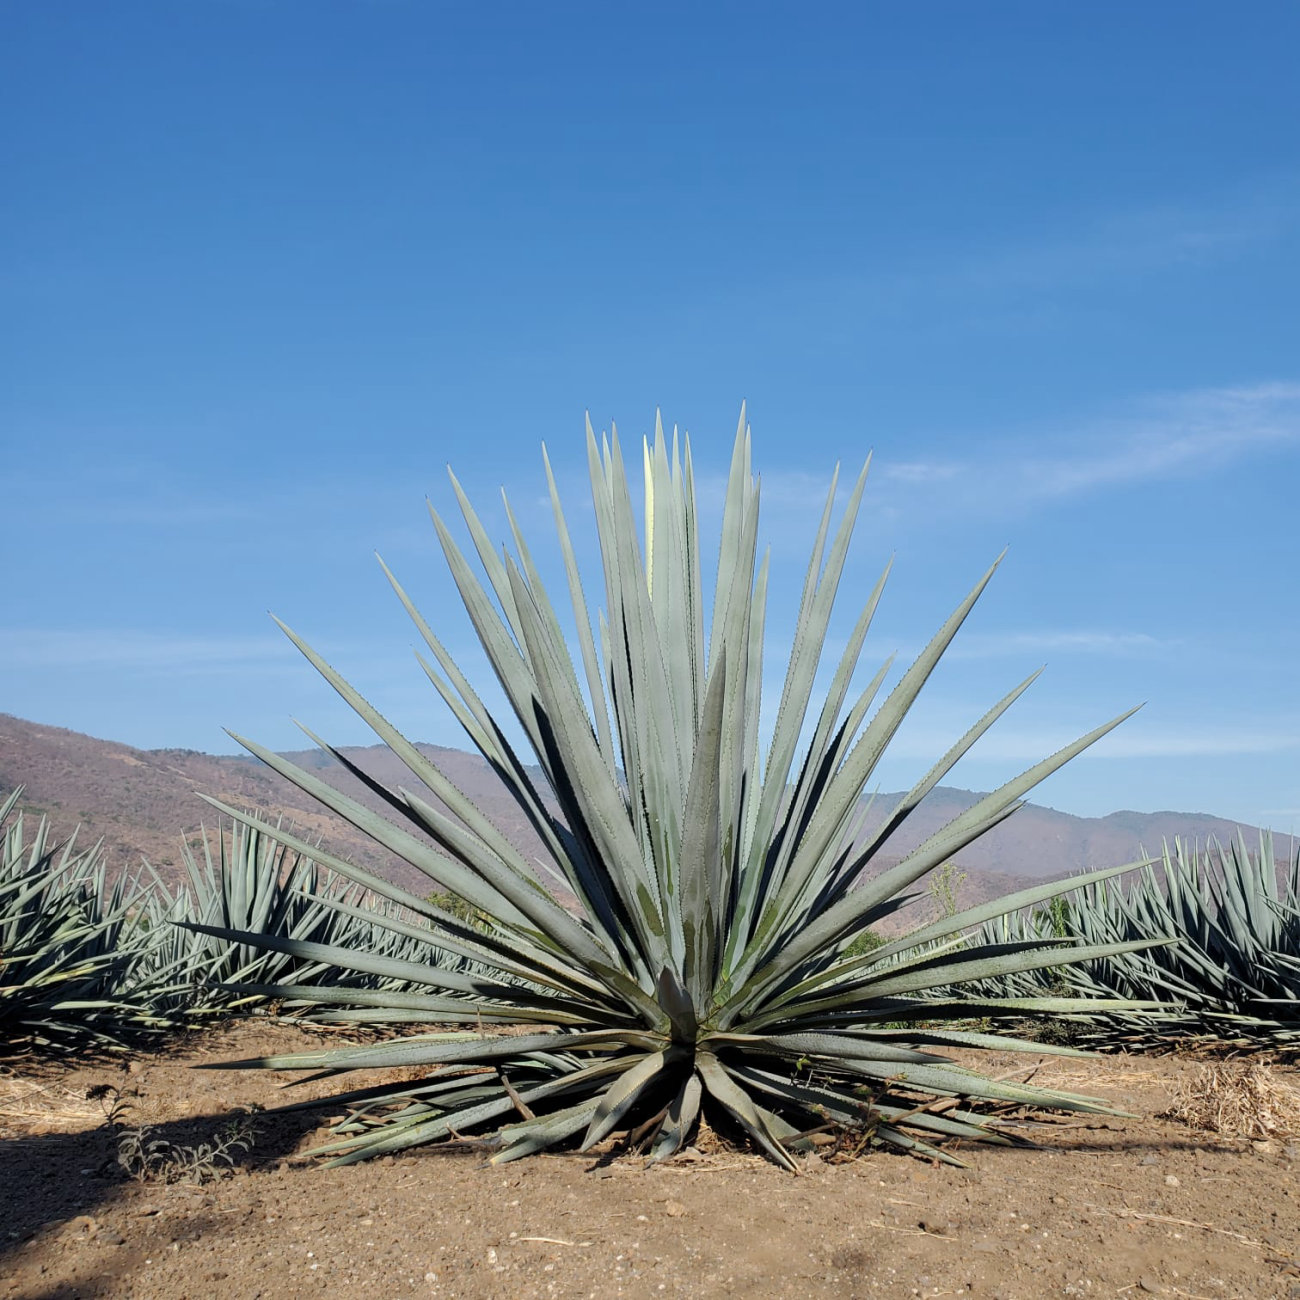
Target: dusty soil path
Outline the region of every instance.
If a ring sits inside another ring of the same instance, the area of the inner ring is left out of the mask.
[[[494,1170],[473,1153],[431,1150],[338,1170],[322,1170],[300,1155],[323,1136],[313,1118],[263,1118],[256,1144],[231,1174],[199,1185],[130,1180],[115,1162],[118,1134],[87,1092],[102,1084],[133,1093],[131,1120],[155,1125],[150,1136],[188,1147],[214,1139],[239,1107],[274,1105],[286,1077],[264,1072],[194,1072],[193,1063],[321,1045],[318,1037],[288,1026],[251,1022],[123,1063],[11,1073],[0,1079],[0,1300],[111,1297],[156,1300],[441,1297],[973,1296],[1025,1300],[1056,1296],[1300,1297],[1300,1145],[1219,1139],[1155,1117],[1191,1062],[1136,1057],[1063,1062],[1047,1058],[1036,1080],[1103,1095],[1142,1119],[1065,1120],[1034,1131],[1041,1149],[966,1148],[967,1171],[881,1154],[840,1165],[810,1158],[797,1178],[734,1150],[692,1152],[647,1171],[634,1161],[574,1155],[543,1156]],[[1034,1062],[1008,1056],[986,1064],[996,1071]]]

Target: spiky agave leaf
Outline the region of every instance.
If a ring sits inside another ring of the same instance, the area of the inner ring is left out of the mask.
[[[766,747],[758,727],[768,564],[757,553],[759,496],[743,409],[729,472],[711,611],[706,608],[690,446],[657,430],[645,446],[644,532],[638,527],[617,435],[587,441],[606,602],[594,628],[550,462],[546,472],[583,665],[578,674],[559,617],[511,513],[514,552],[498,553],[457,481],[451,480],[484,577],[480,578],[441,517],[430,507],[438,538],[466,610],[543,777],[539,782],[391,572],[387,575],[428,647],[424,671],[543,842],[547,871],[577,903],[566,908],[515,847],[438,768],[293,631],[287,635],[411,771],[410,788],[364,780],[388,809],[385,817],[286,759],[243,739],[250,752],[494,922],[485,934],[427,908],[446,945],[483,963],[471,978],[445,964],[386,966],[413,986],[403,997],[348,989],[314,996],[373,1020],[541,1023],[543,1030],[516,1035],[426,1033],[369,1046],[231,1063],[237,1066],[336,1071],[405,1065],[436,1066],[426,1080],[347,1094],[354,1110],[327,1151],[345,1162],[457,1134],[483,1132],[505,1161],[577,1136],[587,1147],[616,1128],[638,1129],[655,1160],[679,1149],[706,1104],[729,1116],[773,1159],[787,1167],[806,1130],[830,1123],[865,1126],[877,1141],[935,1154],[945,1138],[1000,1139],[976,1114],[981,1103],[1104,1110],[1097,1100],[984,1078],[926,1047],[1033,1046],[938,1023],[1078,1009],[1079,1001],[1005,998],[973,1004],[936,991],[988,976],[1145,947],[1141,940],[1062,953],[1058,942],[942,945],[941,941],[1065,886],[1050,886],[928,926],[921,949],[888,945],[860,958],[845,955],[856,936],[903,905],[919,879],[1014,811],[1027,791],[1122,720],[1107,723],[982,799],[883,874],[863,879],[892,832],[1029,684],[1025,681],[976,722],[902,800],[875,835],[861,835],[860,798],[896,730],[993,573],[990,568],[873,713],[885,669],[855,695],[854,673],[885,579],[872,592],[814,714],[814,686],[867,472],[864,465],[835,524],[836,480],[831,483],[804,586],[774,729]],[[401,892],[361,868],[316,857],[389,899]],[[375,972],[383,959],[331,950],[338,966]],[[252,828],[266,823],[226,808]]]

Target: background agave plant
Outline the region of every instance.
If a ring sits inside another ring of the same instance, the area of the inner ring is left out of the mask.
[[[432,932],[410,913],[321,867],[305,853],[281,843],[284,828],[277,826],[272,834],[233,820],[226,829],[200,833],[201,854],[187,842],[181,845],[186,878],[173,895],[157,877],[148,898],[150,923],[157,939],[136,979],[153,1010],[180,1019],[226,1014],[264,1002],[270,987],[324,983],[336,987],[396,988],[405,986],[394,978],[338,968],[300,955],[302,944],[362,949],[376,955],[436,965],[456,965],[458,958],[435,947]],[[234,932],[258,935],[257,945],[221,937]]]
[[[21,788],[0,804],[0,1052],[118,1046],[194,1024],[197,1019],[246,1011],[265,1002],[267,990],[288,982],[383,990],[405,989],[405,981],[302,958],[291,950],[301,943],[363,949],[381,956],[469,971],[481,968],[467,958],[443,951],[422,919],[315,864],[262,831],[233,821],[227,830],[201,834],[202,855],[182,844],[187,879],[173,893],[148,863],[111,881],[100,845],[78,851],[75,836],[57,843],[43,817],[29,837],[30,819],[18,810]],[[195,925],[257,935],[256,946],[200,932]]]
[[[1096,1100],[986,1079],[927,1048],[1032,1046],[950,1025],[961,1018],[1078,1011],[1078,1000],[1045,997],[963,1000],[945,992],[965,981],[1139,949],[1150,939],[1062,950],[1056,939],[964,944],[961,934],[1003,911],[1032,905],[1078,883],[1045,886],[935,921],[907,938],[849,958],[854,937],[906,904],[910,886],[1015,810],[1022,794],[1121,721],[1107,723],[987,796],[882,874],[863,877],[882,847],[924,797],[1030,684],[1022,681],[969,729],[869,835],[860,798],[892,736],[993,573],[986,573],[873,713],[889,664],[858,692],[852,678],[886,578],[869,593],[820,707],[813,710],[814,682],[866,477],[864,466],[833,529],[838,476],[832,480],[808,568],[773,733],[765,747],[759,726],[768,566],[757,547],[759,495],[743,411],[728,478],[711,612],[707,610],[690,447],[657,431],[644,445],[645,515],[638,526],[618,438],[587,439],[606,604],[594,630],[549,459],[545,466],[577,633],[580,671],[570,654],[560,619],[507,502],[514,552],[499,555],[453,474],[453,487],[485,576],[482,580],[432,507],[437,536],[475,630],[544,777],[539,783],[391,572],[387,574],[432,655],[420,659],[432,683],[541,837],[548,854],[540,875],[448,778],[299,637],[285,629],[304,654],[411,770],[411,788],[387,788],[317,741],[386,803],[386,818],[250,740],[240,744],[493,922],[483,930],[355,866],[313,849],[317,861],[427,919],[445,950],[481,964],[478,971],[290,940],[296,956],[410,982],[411,992],[281,985],[275,995],[349,1008],[336,1014],[398,1023],[457,1022],[474,1030],[406,1035],[385,1044],[236,1062],[232,1066],[340,1070],[419,1065],[437,1067],[423,1080],[344,1093],[350,1111],[327,1150],[341,1163],[457,1134],[481,1132],[503,1162],[579,1135],[584,1150],[617,1129],[631,1130],[655,1160],[681,1148],[706,1103],[785,1167],[811,1127],[859,1125],[877,1141],[936,1154],[944,1138],[1001,1139],[972,1109],[983,1101],[1097,1110]],[[257,945],[257,936],[209,926],[196,929]],[[536,1026],[525,1034],[485,1032],[492,1023]],[[266,824],[226,806],[226,813],[269,832]]]
[[[21,786],[0,802],[0,1054],[34,1048],[116,1045],[127,1021],[148,1019],[148,1012],[131,991],[138,971],[147,958],[151,934],[140,921],[148,885],[139,875],[121,877],[108,889],[101,846],[78,851],[75,836],[57,843],[43,817],[29,836],[28,820],[17,808]]]
[[[1253,851],[1242,837],[1225,847],[1213,840],[1203,849],[1178,841],[1164,848],[1161,862],[1146,865],[1132,882],[1095,883],[1080,889],[1065,908],[1001,917],[984,929],[986,943],[1020,942],[1050,935],[1093,946],[1153,934],[1173,935],[1178,942],[1146,952],[1131,952],[1050,971],[1023,972],[987,981],[980,988],[996,996],[1037,994],[1048,988],[1088,996],[1139,998],[1161,1008],[1136,1016],[1120,1011],[1092,1017],[1079,1027],[1078,1038],[1100,1045],[1153,1045],[1165,1039],[1195,1037],[1219,1044],[1300,1053],[1300,852],[1289,860],[1275,857],[1273,837],[1265,832]]]

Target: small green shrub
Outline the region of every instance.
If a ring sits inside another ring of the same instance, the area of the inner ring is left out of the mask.
[[[967,878],[967,873],[951,862],[946,862],[937,869],[928,882],[926,891],[931,900],[935,915],[944,918],[950,918],[958,913],[959,908],[958,893]]]
[[[850,941],[844,949],[843,955],[846,960],[864,956],[885,945],[886,941],[883,937],[869,929],[861,932]]]
[[[260,1132],[256,1114],[252,1112],[238,1113],[227,1120],[207,1139],[189,1143],[177,1142],[160,1134],[156,1126],[130,1123],[134,1094],[124,1092],[110,1085],[98,1085],[88,1094],[90,1099],[104,1101],[107,1121],[115,1135],[116,1165],[137,1182],[184,1183],[201,1184],[227,1175],[237,1164],[239,1157],[250,1152]]]

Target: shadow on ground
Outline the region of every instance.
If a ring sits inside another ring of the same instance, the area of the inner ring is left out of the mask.
[[[277,1114],[244,1111],[202,1115],[136,1128],[127,1109],[94,1129],[68,1133],[42,1133],[0,1140],[0,1203],[6,1206],[0,1243],[0,1264],[10,1252],[38,1233],[87,1215],[91,1219],[118,1203],[125,1188],[140,1183],[201,1183],[217,1179],[239,1178],[283,1160],[295,1152],[303,1136],[317,1127],[318,1117],[312,1112]],[[112,1099],[104,1097],[106,1112]],[[248,1139],[231,1143],[232,1136]]]

